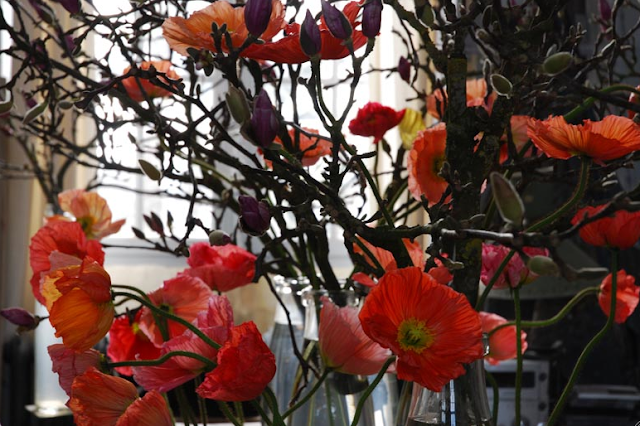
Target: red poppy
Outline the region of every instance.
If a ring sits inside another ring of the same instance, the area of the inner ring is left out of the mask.
[[[638,305],[640,293],[640,288],[635,283],[635,279],[632,275],[627,275],[624,270],[619,270],[617,274],[616,303],[615,320],[616,323],[624,323],[628,317],[632,314]],[[601,284],[598,299],[599,304],[604,313],[608,316],[610,315],[612,282],[612,274],[609,274]]]
[[[310,137],[298,131],[299,139],[296,146],[296,129],[291,129],[288,133],[294,145],[298,149],[294,152],[300,152],[302,155],[301,162],[303,166],[310,166],[316,164],[319,159],[324,156],[331,155],[331,150],[333,145],[331,141],[317,137]],[[303,130],[312,134],[318,134],[318,130],[304,127]],[[283,145],[281,140],[278,136],[275,140],[278,144]],[[268,164],[270,168],[272,166]]]
[[[585,242],[594,246],[624,249],[632,248],[640,237],[640,212],[630,212],[623,210],[619,210],[609,217],[605,217],[592,222],[580,228],[579,235]],[[602,205],[596,207],[588,206],[579,210],[570,222],[574,225],[585,218],[592,217],[606,207],[606,205]]]
[[[369,338],[364,332],[358,317],[358,308],[349,306],[339,308],[327,298],[323,298],[319,326],[319,343],[320,351],[327,367],[333,368],[342,373],[358,375],[370,375],[378,373],[387,359],[391,356],[391,352]]]
[[[483,356],[482,331],[479,316],[463,295],[446,286],[440,284],[419,268],[411,267],[388,272],[383,276],[367,297],[359,316],[364,332],[375,341],[388,348],[398,356],[397,367],[398,378],[415,382],[433,391],[439,391],[448,381],[465,373],[464,364],[469,363]]]
[[[67,404],[73,413],[75,424],[79,426],[172,426],[173,422],[168,407],[164,398],[160,393],[153,391],[147,393],[144,397],[140,398],[134,385],[125,379],[104,374],[93,368],[91,368],[75,379],[72,386],[71,398]]]
[[[419,132],[407,159],[408,181],[408,189],[416,200],[420,200],[423,195],[426,197],[430,206],[439,202],[448,187],[448,182],[439,175],[442,165],[445,160],[446,140],[446,125],[443,123],[438,123],[437,125]]]
[[[112,362],[119,362],[138,359],[145,360],[150,360],[160,358],[160,349],[153,344],[146,335],[140,329],[139,325],[142,312],[143,311],[139,310],[132,321],[127,315],[123,315],[115,319],[109,331],[109,345],[107,349],[107,355]],[[130,366],[114,368],[118,373],[130,376],[134,373]]]
[[[501,361],[512,359],[517,357],[516,326],[512,326],[504,327],[489,336],[489,352],[485,357],[486,361],[493,365],[497,365]],[[479,312],[480,317],[482,324],[482,332],[489,333],[497,327],[507,322],[505,318],[495,314],[486,312]],[[526,333],[521,330],[521,348],[523,354],[527,348]]]
[[[41,289],[49,315],[49,321],[55,330],[55,336],[62,338],[64,345],[77,351],[85,351],[100,341],[107,333],[112,323],[114,316],[114,309],[111,297],[111,283],[109,275],[98,263],[87,257],[82,262],[78,260],[78,264],[62,267],[48,273],[44,277]]]
[[[563,116],[554,116],[543,121],[531,118],[528,124],[528,135],[532,142],[550,158],[567,159],[575,155],[584,155],[598,162],[619,158],[640,149],[640,127],[629,118],[617,116],[607,116],[601,121],[594,122],[590,120],[586,120],[580,125],[567,124]]]
[[[231,336],[217,354],[218,367],[206,374],[203,383],[195,390],[201,397],[222,401],[247,401],[257,398],[263,391],[274,376],[276,370],[275,357],[263,340],[260,332],[254,323],[250,321],[235,327],[231,330]]]
[[[133,367],[135,381],[146,390],[155,390],[161,392],[166,392],[196,377],[203,372],[207,370],[207,366],[200,361],[189,357],[177,356],[171,358],[159,366]],[[222,345],[228,339],[233,323],[233,312],[230,304],[225,296],[212,295],[209,300],[207,310],[200,313],[193,323],[196,327],[215,342]],[[208,359],[215,360],[217,355],[218,351],[188,329],[181,335],[173,338],[162,345],[160,357],[172,351],[185,351],[201,355]]]
[[[76,351],[68,348],[62,344],[49,345],[47,349],[52,362],[52,368],[53,372],[58,374],[60,387],[70,396],[71,394],[73,380],[78,376],[84,373],[91,367],[99,368],[101,360],[101,355],[98,351],[91,349],[81,352]]]
[[[397,111],[392,108],[384,106],[376,102],[368,102],[365,106],[359,109],[355,118],[350,121],[349,126],[350,132],[356,135],[365,136],[374,136],[373,142],[378,143],[383,137],[388,130],[398,125],[404,116],[405,110]]]
[[[171,96],[171,92],[163,88],[156,85],[152,82],[144,78],[133,76],[122,79],[121,83],[124,87],[127,94],[134,102],[141,102],[145,100],[145,92],[147,97],[151,99],[161,97]],[[158,73],[165,74],[167,77],[159,76],[158,79],[169,86],[169,80],[179,80],[180,76],[171,68],[171,62],[164,60],[162,61],[145,61],[139,64],[138,68],[142,70],[148,70],[153,66]],[[132,67],[127,67],[122,73],[125,74],[129,72]]]
[[[180,275],[172,279],[165,281],[162,287],[148,295],[153,304],[189,322],[193,321],[201,311],[206,311],[209,298],[212,294],[211,290],[201,279],[184,275]],[[140,319],[139,327],[156,346],[161,346],[163,342],[162,336],[156,324],[151,310],[146,307],[142,307],[142,312]],[[186,327],[174,321],[168,320],[167,325],[169,338],[180,336],[185,331]]]
[[[448,285],[453,278],[453,276],[447,267],[443,265],[442,261],[436,258],[435,262],[437,266],[431,268],[426,272],[430,275],[438,282],[444,285]]]
[[[517,252],[509,261],[507,265],[503,270],[501,276],[494,282],[493,289],[501,289],[521,285],[528,284],[538,278],[538,275],[530,271],[526,266],[520,255]],[[505,246],[489,244],[483,244],[482,249],[482,261],[481,280],[484,285],[488,285],[493,278],[501,263],[511,250]],[[525,254],[532,257],[537,255],[548,256],[548,250],[541,248],[525,247],[523,250]]]
[[[211,246],[207,243],[194,243],[190,248],[190,255],[187,261],[190,267],[184,270],[182,274],[200,278],[212,289],[217,291],[224,292],[246,285],[252,282],[255,271],[255,264],[256,256],[240,247],[232,244],[227,244],[223,246]]]
[[[57,221],[49,223],[43,227],[33,236],[29,247],[30,255],[30,264],[33,271],[33,275],[31,281],[32,290],[35,297],[40,303],[45,304],[45,300],[41,294],[40,285],[42,273],[49,271],[52,267],[49,258],[52,252],[56,251],[82,259],[89,256],[101,265],[104,263],[104,253],[101,245],[98,241],[92,240],[87,240],[80,224],[76,222]]]
[[[475,107],[482,106],[490,113],[497,95],[494,91],[487,100],[487,85],[485,79],[471,79],[466,81],[466,91],[467,107]],[[445,101],[448,97],[446,90],[437,89],[431,94],[427,96],[426,103],[428,113],[435,118],[440,119],[443,115],[446,102]]]

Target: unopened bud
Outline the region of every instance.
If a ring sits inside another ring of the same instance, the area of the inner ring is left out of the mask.
[[[35,329],[39,323],[41,319],[39,317],[35,316],[28,311],[22,308],[7,308],[0,310],[0,315],[13,324],[18,326],[18,332],[26,331]]]
[[[322,42],[319,28],[310,12],[308,10],[301,26],[300,33],[300,44],[302,49],[307,56],[312,57],[316,55],[320,52],[322,46]]]
[[[246,97],[243,91],[233,86],[229,86],[228,91],[225,96],[227,106],[231,115],[236,122],[240,124],[243,124],[251,118],[251,111]]]
[[[149,162],[143,159],[139,159],[138,161],[140,168],[144,174],[152,180],[159,181],[162,177],[162,173],[154,166]]]
[[[560,271],[558,266],[550,257],[539,255],[537,255],[530,258],[527,262],[527,268],[532,272],[538,275],[545,276],[559,276]]]
[[[376,37],[380,31],[381,23],[381,16],[383,5],[381,0],[370,0],[364,4],[362,18],[362,32],[366,37],[371,38]]]
[[[263,148],[268,148],[274,140],[277,134],[279,127],[278,118],[268,95],[264,90],[262,90],[256,97],[254,103],[254,110],[250,122],[250,131],[253,141]]]
[[[78,14],[80,11],[80,0],[54,0],[58,3],[61,4],[63,8],[72,14]]]
[[[242,195],[238,198],[241,213],[239,219],[240,226],[244,232],[254,236],[261,236],[269,229],[271,217],[267,203],[263,201],[259,201],[253,197]]]
[[[26,112],[23,118],[22,123],[27,124],[34,120],[43,114],[47,108],[49,103],[48,97],[45,101],[34,106]]]
[[[512,183],[501,174],[497,172],[492,172],[490,175],[490,182],[495,202],[500,214],[505,221],[519,227],[522,223],[524,216],[524,206],[520,197]]]
[[[74,103],[70,101],[66,100],[60,100],[57,105],[59,109],[66,110],[67,110],[73,107],[74,105]]]
[[[601,17],[603,21],[608,22],[611,18],[612,14],[612,10],[610,4],[609,6],[608,0],[599,0],[599,7],[600,17]]]
[[[509,98],[511,97],[513,88],[512,83],[505,77],[500,74],[492,74],[490,77],[490,81],[493,88],[495,92],[499,95]]]
[[[570,65],[574,57],[568,52],[558,52],[546,58],[542,65],[542,69],[544,73],[550,76],[555,76],[561,73],[567,69]]]
[[[398,67],[398,72],[401,78],[408,83],[410,81],[411,71],[411,65],[409,61],[403,56],[401,56],[399,60]]]
[[[219,230],[214,230],[208,235],[210,246],[221,246],[229,244],[231,242],[231,238],[228,234],[223,231]]]
[[[331,34],[336,38],[345,40],[351,37],[353,29],[351,24],[342,11],[338,10],[335,6],[331,5],[328,1],[321,0],[322,10],[324,21]]]
[[[244,17],[246,26],[251,35],[259,38],[267,28],[269,23],[272,12],[272,0],[247,0],[244,9]]]

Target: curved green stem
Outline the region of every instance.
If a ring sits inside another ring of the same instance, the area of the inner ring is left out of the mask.
[[[317,381],[309,392],[300,400],[293,406],[286,411],[282,416],[283,419],[286,419],[288,417],[300,407],[306,403],[316,392],[322,385],[324,381],[327,377],[331,370],[326,369]]]
[[[242,424],[235,416],[231,411],[228,406],[226,402],[222,401],[218,401],[218,405],[220,409],[227,419],[235,426],[242,426]]]
[[[285,424],[282,415],[280,414],[277,397],[273,392],[271,388],[267,387],[263,390],[263,395],[271,411],[273,418],[273,426],[285,426]],[[267,414],[263,413],[265,417],[262,417],[268,422],[269,422]]]
[[[582,112],[586,109],[592,106],[598,99],[594,97],[588,97],[583,103],[564,115],[565,120],[568,122],[574,119]],[[640,91],[632,86],[621,84],[616,84],[618,85],[613,85],[600,90],[600,93],[610,93],[618,91],[631,92],[640,95]]]
[[[515,250],[511,250],[505,257],[501,263],[498,267],[495,273],[485,288],[485,289],[475,305],[475,310],[480,311],[481,310],[489,293],[501,275],[507,265],[511,259],[515,254]]]
[[[385,375],[387,370],[391,364],[395,361],[396,357],[392,356],[385,362],[378,374],[371,384],[366,388],[358,402],[351,425],[352,426],[356,426],[358,422],[362,412],[362,410],[367,399]]]
[[[591,340],[583,350],[578,359],[567,383],[547,422],[547,426],[553,426],[558,419],[571,393],[577,378],[583,367],[589,355],[611,328],[615,320],[618,262],[618,250],[611,250],[611,272],[612,276],[611,285],[611,295],[610,310],[608,318],[604,326]]]
[[[258,413],[263,421],[265,422],[267,426],[273,426],[273,423],[263,408],[260,403],[259,404],[256,400],[252,400],[251,403],[254,408]]]
[[[175,356],[182,356],[192,358],[202,362],[204,364],[210,369],[214,368],[218,365],[213,361],[199,354],[185,351],[171,351],[159,358],[152,360],[143,360],[114,362],[110,362],[107,364],[109,368],[123,367],[128,366],[134,367],[147,366],[155,366],[160,365]]]
[[[522,355],[522,341],[520,337],[521,333],[521,315],[520,294],[519,296],[520,287],[518,286],[512,290],[514,305],[516,328],[516,366],[515,389],[515,418],[514,422],[517,426],[521,424],[521,409],[522,375],[523,358]]]

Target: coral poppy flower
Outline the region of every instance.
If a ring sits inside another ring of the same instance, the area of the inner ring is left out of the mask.
[[[73,413],[75,424],[79,426],[169,426],[173,425],[170,412],[165,400],[160,393],[153,391],[149,392],[139,399],[135,385],[124,379],[104,374],[93,368],[89,370],[75,379],[72,386],[71,397],[67,405]]]
[[[234,8],[227,0],[219,0],[200,10],[193,13],[189,18],[173,17],[166,20],[162,25],[163,35],[171,49],[183,55],[188,57],[188,48],[193,48],[197,50],[204,49],[213,52],[217,51],[211,34],[213,22],[220,28],[225,23],[234,48],[240,47],[250,35],[244,20],[244,6]],[[285,24],[285,10],[283,4],[278,0],[272,0],[272,11],[268,27],[261,36],[262,40],[269,41],[283,29]],[[222,47],[225,52],[230,51],[223,36]]]
[[[516,325],[504,327],[489,336],[489,353],[485,356],[485,360],[491,364],[496,365],[505,360],[516,358],[517,354],[516,341]],[[482,329],[483,333],[489,333],[497,327],[507,322],[505,318],[495,314],[486,312],[479,312],[480,317],[482,324]],[[521,342],[522,354],[527,348],[526,333],[521,330]]]
[[[240,247],[232,244],[228,244],[223,246],[211,246],[205,242],[193,244],[190,248],[190,255],[187,261],[190,267],[182,272],[183,274],[200,278],[212,289],[217,291],[224,292],[246,285],[252,282],[254,276],[256,256]]]
[[[292,142],[297,149],[294,153],[299,152],[301,153],[301,162],[303,166],[311,166],[317,163],[320,158],[324,156],[331,155],[333,145],[331,141],[317,137],[310,137],[298,131],[299,139],[296,146],[296,133],[295,129],[291,129],[288,133]],[[318,130],[304,127],[302,128],[307,132],[313,134],[318,134]],[[275,140],[278,144],[283,145],[282,141],[278,136]],[[267,164],[270,168],[271,164]]]
[[[495,92],[490,95],[487,100],[487,85],[485,79],[469,79],[466,83],[466,89],[467,107],[476,107],[481,106],[490,112],[497,96]],[[426,100],[427,112],[433,117],[439,119],[443,116],[446,100],[448,96],[445,90],[436,89],[432,94],[428,95]]]
[[[567,159],[575,155],[584,155],[598,162],[612,160],[626,155],[640,148],[640,127],[632,120],[625,117],[615,116],[607,116],[601,121],[594,122],[586,119],[581,125],[569,125],[562,116],[554,116],[543,121],[531,118],[528,124],[528,135],[536,146],[551,158]]]
[[[87,192],[81,189],[63,191],[58,196],[59,203],[62,210],[72,214],[80,225],[88,238],[99,240],[107,236],[118,232],[125,222],[125,219],[119,220],[115,222],[111,221],[112,216],[111,211],[105,199],[98,194],[93,192]],[[64,216],[54,216],[47,219],[50,220],[67,220]]]
[[[446,126],[443,122],[438,124],[419,133],[407,158],[408,182],[408,189],[416,200],[420,200],[423,195],[426,197],[430,206],[439,202],[448,187],[448,182],[439,175],[442,165],[445,160],[446,140],[447,135],[446,130]]]
[[[119,362],[138,359],[145,360],[152,360],[160,357],[160,349],[153,344],[146,335],[140,329],[139,325],[142,312],[139,309],[132,321],[128,315],[123,315],[115,319],[109,331],[109,345],[107,349],[107,355],[112,362]],[[115,369],[118,373],[130,376],[134,374],[130,366],[124,367],[116,367]]]
[[[152,82],[146,79],[139,77],[131,76],[122,80],[121,83],[124,87],[127,94],[134,102],[141,102],[146,100],[145,95],[150,99],[161,97],[171,96],[171,92],[163,88],[156,85]],[[145,61],[139,64],[138,68],[142,70],[148,70],[153,66],[158,73],[166,74],[157,78],[162,82],[168,85],[170,84],[169,80],[179,80],[180,76],[171,68],[171,62],[165,60],[161,61]],[[125,74],[129,72],[132,67],[128,67],[122,72]]]
[[[174,356],[159,366],[139,367],[133,367],[135,381],[146,390],[155,390],[161,392],[166,392],[196,377],[207,370],[207,366],[200,361],[190,357]],[[212,295],[209,300],[207,310],[198,315],[193,324],[206,335],[220,345],[227,341],[233,326],[233,314],[231,306],[228,300],[225,296]],[[162,345],[160,357],[172,351],[186,351],[200,355],[208,359],[215,360],[217,355],[218,351],[188,329],[181,335],[173,338]]]
[[[231,330],[231,336],[218,352],[217,357],[218,366],[213,370],[205,375],[204,382],[195,390],[199,395],[205,398],[221,401],[247,401],[257,398],[263,391],[274,376],[276,370],[275,357],[269,348],[262,339],[262,335],[254,323],[250,321],[235,327]]]
[[[530,271],[520,256],[517,252],[509,261],[506,267],[502,272],[501,276],[497,279],[492,288],[496,289],[500,289],[528,284],[538,278],[538,275]],[[505,257],[509,254],[511,250],[504,246],[488,244],[483,244],[482,249],[482,261],[481,280],[484,285],[488,285]],[[538,255],[544,256],[548,256],[548,250],[541,248],[523,247],[524,253],[531,257]]]
[[[364,332],[373,340],[390,349],[398,356],[397,367],[398,378],[415,382],[437,393],[449,381],[465,373],[464,365],[482,357],[483,351],[481,323],[477,313],[470,305],[465,296],[448,287],[437,283],[434,278],[417,267],[411,267],[388,272],[381,278],[378,285],[372,289],[366,299],[359,316]]]
[[[68,348],[62,344],[49,345],[47,349],[52,362],[52,368],[53,372],[58,374],[60,387],[66,392],[68,396],[71,396],[72,384],[74,379],[85,372],[91,367],[98,368],[101,362],[102,355],[98,351],[91,349],[81,352],[76,351]]]
[[[359,239],[364,245],[373,255],[383,269],[387,271],[398,269],[397,262],[390,251],[377,247],[366,241],[360,238]],[[417,241],[412,241],[409,239],[403,239],[403,242],[408,252],[414,266],[423,266],[425,262],[424,259],[424,252]],[[369,265],[375,268],[376,266],[368,254],[366,254],[358,244],[354,243],[353,246],[354,252],[363,256]]]
[[[358,311],[356,307],[348,306],[339,308],[327,298],[323,297],[320,315],[319,332],[319,346],[325,365],[342,373],[358,375],[370,375],[378,373],[387,359],[391,356],[391,352],[369,338],[364,332],[358,317]]]
[[[442,261],[436,258],[434,260],[437,266],[431,268],[426,272],[430,275],[438,282],[441,284],[446,285],[453,279],[453,276],[447,267],[443,265]]]
[[[111,283],[109,275],[98,263],[88,257],[77,264],[56,269],[46,274],[41,287],[46,306],[49,312],[49,320],[55,330],[55,336],[62,338],[64,345],[77,351],[85,351],[100,341],[107,333],[112,323],[114,316],[114,309],[111,297]]]
[[[30,254],[30,264],[33,271],[33,275],[30,282],[34,296],[40,303],[45,304],[45,301],[40,291],[41,274],[48,271],[52,268],[49,258],[52,252],[56,251],[82,259],[88,256],[95,260],[101,265],[104,263],[104,254],[101,244],[97,241],[87,239],[80,224],[76,222],[56,221],[48,224],[41,228],[37,232],[32,238],[29,248]]]
[[[350,121],[349,126],[350,132],[356,135],[365,136],[374,136],[373,142],[378,143],[383,137],[386,132],[400,123],[405,113],[405,110],[397,111],[392,108],[388,107],[376,102],[369,102],[358,110],[356,117]]]
[[[516,152],[520,152],[529,139],[528,133],[528,124],[530,117],[523,115],[513,115],[510,120],[510,124],[512,140],[515,146]],[[509,155],[507,141],[507,136],[506,134],[501,138],[500,155],[499,163],[504,163],[508,158]],[[533,148],[529,148],[524,155],[525,158],[532,156]],[[539,150],[538,154],[542,154]]]
[[[592,222],[580,228],[579,235],[585,242],[594,246],[623,249],[627,249],[633,247],[640,237],[640,212],[630,212],[623,210],[619,210],[609,217],[605,217]],[[588,206],[579,210],[570,222],[574,225],[584,219],[595,215],[606,207],[606,205],[602,205],[596,207]]]
[[[163,282],[163,286],[157,290],[148,294],[149,298],[153,304],[189,322],[193,321],[199,313],[207,309],[208,301],[212,293],[211,289],[199,278],[186,275],[180,275],[172,279]],[[161,346],[163,342],[161,333],[155,322],[152,312],[146,307],[142,306],[139,327],[156,346]],[[171,320],[167,320],[169,338],[180,336],[187,328],[183,325]]]
[[[635,279],[632,275],[627,275],[624,270],[620,270],[617,274],[616,303],[615,323],[624,323],[628,317],[632,314],[638,305],[640,293],[640,288],[635,283]],[[598,301],[601,308],[608,317],[610,314],[612,282],[612,274],[610,274],[601,282],[600,291],[598,295]]]

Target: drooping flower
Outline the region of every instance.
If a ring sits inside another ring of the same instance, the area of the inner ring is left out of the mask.
[[[388,272],[383,276],[367,297],[359,315],[364,332],[373,340],[390,349],[398,356],[397,367],[398,379],[414,381],[433,391],[439,391],[448,381],[465,373],[464,365],[482,357],[483,353],[481,322],[477,313],[470,305],[465,296],[448,287],[438,283],[430,276],[417,267],[411,267]]]
[[[358,317],[358,311],[356,307],[348,306],[339,308],[332,301],[325,297],[322,301],[322,306],[320,314],[319,332],[319,348],[326,366],[335,369],[339,372],[357,375],[370,375],[378,373],[387,359],[391,356],[391,352],[369,338],[364,332]]]
[[[232,328],[230,337],[224,345],[218,352],[217,357],[218,366],[206,374],[203,383],[195,390],[201,397],[222,401],[247,401],[257,398],[264,390],[275,374],[276,369],[275,357],[263,340],[260,332],[254,323],[250,321]]]
[[[538,278],[538,275],[529,270],[519,254],[516,252],[495,282],[492,288],[496,289],[500,289],[518,286],[528,284]],[[509,253],[510,249],[502,245],[483,244],[482,249],[482,261],[481,280],[484,285],[488,285],[494,276],[500,265],[504,259]],[[524,253],[531,257],[537,255],[548,256],[548,250],[541,248],[525,247],[523,249]]]
[[[438,175],[445,160],[446,140],[446,126],[443,122],[418,133],[407,159],[408,181],[408,186],[409,190],[415,199],[420,200],[424,194],[430,206],[439,202],[449,185],[447,181]]]
[[[161,392],[166,392],[196,377],[203,372],[208,371],[208,366],[201,361],[193,358],[181,356],[174,356],[159,366],[133,367],[135,381],[146,390],[155,390]],[[200,313],[193,322],[195,326],[212,340],[221,345],[228,340],[233,324],[233,312],[229,302],[225,296],[214,295],[209,298],[207,310]],[[159,356],[163,356],[173,351],[186,351],[200,355],[214,361],[219,351],[208,344],[190,330],[186,330],[182,335],[173,338],[163,344]]]
[[[77,351],[85,351],[100,341],[107,333],[112,323],[114,316],[114,309],[111,297],[111,283],[109,275],[98,263],[88,257],[81,261],[77,258],[77,264],[62,267],[49,272],[44,276],[41,288],[43,297],[49,314],[49,320],[55,331],[55,336],[62,338],[64,345]]]
[[[487,85],[485,79],[481,78],[479,79],[469,79],[466,83],[466,98],[468,107],[477,107],[481,106],[489,112],[491,112],[493,104],[497,96],[494,91],[487,99]],[[428,95],[426,100],[427,112],[433,117],[439,119],[443,116],[446,103],[448,96],[445,89],[436,89],[432,94]]]
[[[485,360],[493,365],[497,365],[502,361],[516,358],[517,354],[516,341],[516,325],[504,327],[489,336],[489,353],[485,356]],[[486,312],[479,312],[480,317],[482,324],[482,332],[489,333],[499,326],[507,322],[505,318],[495,314]],[[526,350],[528,345],[526,339],[526,333],[521,330],[521,349],[523,354]]]
[[[149,339],[146,334],[141,331],[139,325],[142,311],[138,310],[133,320],[127,315],[123,315],[115,319],[109,331],[109,345],[107,349],[107,355],[112,362],[119,362],[139,359],[142,360],[150,360],[160,358],[160,349],[153,344]],[[134,373],[130,366],[114,368],[118,373],[130,376]]]
[[[74,379],[78,376],[84,374],[90,367],[99,368],[101,360],[101,353],[93,349],[89,349],[82,352],[78,352],[72,349],[68,348],[62,344],[49,345],[47,349],[52,362],[52,368],[53,372],[58,374],[60,387],[66,392],[68,396],[71,396],[72,384]]]
[[[212,293],[210,288],[199,278],[186,275],[180,275],[164,282],[162,287],[148,294],[149,298],[153,304],[189,322],[193,321],[199,313],[207,309],[208,300]],[[163,339],[160,331],[149,308],[143,306],[140,318],[139,327],[157,347],[162,345]],[[168,320],[167,325],[169,338],[180,336],[186,329],[185,326],[174,321]]]
[[[640,149],[640,127],[631,119],[624,117],[610,115],[599,121],[584,120],[583,124],[577,125],[567,124],[563,116],[552,116],[545,120],[530,119],[528,125],[528,135],[532,142],[550,158],[567,159],[575,155],[583,155],[589,157],[598,162],[616,159]]]
[[[43,227],[33,236],[29,247],[30,255],[29,257],[33,275],[30,282],[34,296],[40,303],[45,304],[45,300],[41,294],[40,285],[42,273],[48,272],[51,268],[50,255],[55,251],[82,259],[88,256],[90,257],[101,265],[104,263],[104,253],[101,245],[98,241],[92,240],[87,240],[80,224],[76,222],[56,221],[47,224]]]
[[[359,109],[355,118],[350,121],[349,125],[349,129],[352,134],[363,136],[374,136],[373,142],[378,143],[384,136],[386,132],[400,123],[406,110],[397,111],[392,108],[383,105],[377,102],[368,102],[366,105]]]
[[[375,258],[382,268],[386,271],[398,269],[396,261],[392,253],[385,249],[378,247],[360,238],[359,239]],[[409,239],[403,239],[403,242],[412,261],[414,266],[424,266],[424,252],[417,241],[412,241]],[[369,265],[375,268],[376,264],[364,250],[357,243],[353,243],[354,253],[362,255]]]
[[[75,379],[72,386],[71,397],[67,404],[73,413],[75,424],[79,426],[172,426],[173,422],[165,400],[160,393],[152,391],[139,398],[135,386],[130,382],[124,379],[104,374],[93,368],[91,368]]]
[[[122,80],[121,83],[124,87],[127,94],[134,102],[141,102],[146,100],[145,95],[150,99],[161,97],[171,96],[172,93],[168,90],[155,84],[150,80],[137,76],[131,76]],[[145,61],[139,64],[138,68],[142,70],[150,70],[152,66],[158,72],[166,76],[157,76],[158,80],[167,85],[170,84],[169,80],[179,80],[180,76],[171,68],[171,62],[164,60],[162,61]],[[128,66],[122,73],[126,74],[132,69]]]
[[[420,131],[425,130],[426,126],[423,118],[420,112],[410,108],[406,108],[405,113],[399,124],[399,131],[403,146],[406,150],[410,150],[413,146],[414,141]]]
[[[99,240],[107,236],[118,232],[125,222],[125,218],[112,223],[112,213],[105,199],[95,192],[87,192],[81,189],[63,191],[58,196],[59,205],[62,210],[71,214],[75,217],[76,221],[80,224],[88,239],[92,239]],[[59,216],[54,216],[47,219],[50,220],[66,220],[66,218]]]
[[[633,247],[640,237],[640,212],[629,212],[624,210],[620,210],[615,212],[612,216],[601,218],[581,227],[579,231],[579,235],[585,242],[594,246],[623,249],[627,249]],[[586,218],[594,216],[605,208],[607,205],[595,206],[597,207],[588,206],[579,210],[570,222],[574,225]]]
[[[195,243],[190,248],[190,256],[187,260],[190,268],[184,270],[183,274],[201,278],[210,288],[221,292],[225,292],[248,284],[252,282],[255,271],[255,266],[256,256],[238,246],[231,244],[213,247],[205,243]]]
[[[617,323],[624,323],[628,317],[632,314],[638,305],[640,294],[640,287],[635,284],[635,278],[631,275],[627,275],[624,270],[618,270],[617,275],[615,321]],[[612,274],[609,274],[601,283],[598,299],[599,304],[604,313],[608,316],[610,315],[612,284]]]
[[[293,145],[294,150],[290,153],[297,154],[303,166],[311,166],[317,163],[319,159],[324,156],[331,155],[331,150],[333,145],[331,141],[319,137],[309,136],[301,132],[297,132],[296,129],[290,129],[288,133]],[[302,128],[306,133],[313,134],[318,134],[318,130],[304,127]],[[278,136],[275,141],[280,145],[284,145],[283,141]]]

